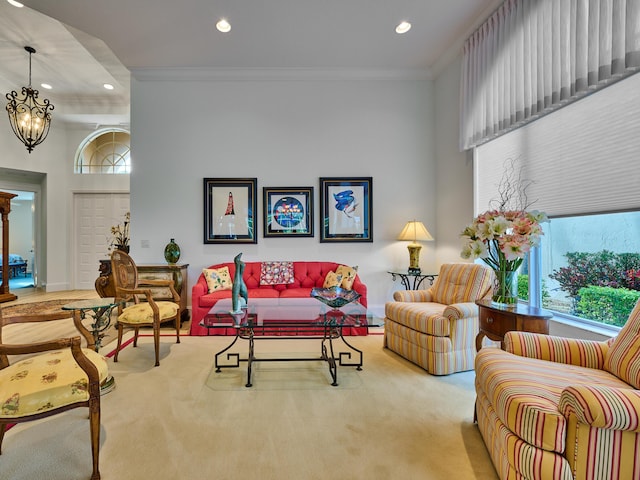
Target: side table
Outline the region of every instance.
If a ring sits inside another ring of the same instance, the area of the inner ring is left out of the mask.
[[[395,281],[396,280],[396,276],[400,277],[401,282],[406,290],[418,290],[421,286],[424,280],[427,278],[432,286],[435,279],[438,275],[436,274],[424,274],[406,271],[401,272],[395,271],[388,271],[388,273],[392,275],[392,280]],[[410,278],[413,278],[412,283]]]
[[[476,352],[482,348],[482,341],[485,336],[494,341],[498,341],[503,342],[504,336],[508,331],[522,331],[526,332],[548,334],[549,332],[549,319],[553,316],[552,312],[522,304],[518,304],[514,307],[510,307],[495,305],[489,298],[475,301],[479,308],[479,332],[476,338]]]
[[[113,298],[108,297],[86,300],[80,300],[66,304],[61,308],[64,310],[79,310],[80,314],[81,320],[88,318],[92,321],[89,331],[93,338],[93,344],[89,342],[88,347],[93,349],[98,352],[104,337],[104,333],[111,324],[111,311],[121,303]],[[105,381],[100,387],[102,396],[115,388],[115,379],[110,374]],[[88,330],[83,324],[75,325],[81,333]]]

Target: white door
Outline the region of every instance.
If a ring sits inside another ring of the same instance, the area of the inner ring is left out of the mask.
[[[100,260],[109,258],[109,246],[111,239],[111,227],[123,223],[125,215],[129,210],[129,193],[75,193],[74,198],[74,282],[73,289],[95,289],[95,281],[99,275]]]

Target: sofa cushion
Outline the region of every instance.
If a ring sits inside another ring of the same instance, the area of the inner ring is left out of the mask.
[[[342,281],[342,276],[337,274],[336,272],[330,271],[326,274],[325,279],[323,284],[323,288],[328,288],[337,287],[341,285]]]
[[[312,288],[289,288],[280,292],[280,298],[305,298],[310,297],[311,292]]]
[[[357,274],[358,266],[351,267],[344,265],[339,265],[336,270],[336,274],[342,277],[341,287],[347,290],[351,290]]]
[[[611,344],[607,352],[605,359],[605,369],[636,388],[640,390],[640,299],[630,314],[628,319],[625,325]]]
[[[294,275],[293,262],[287,261],[269,261],[267,262],[262,262],[261,264],[260,285],[277,285],[294,283]]]
[[[397,323],[405,326],[413,330],[435,336],[450,336],[450,331],[449,320],[441,315],[447,306],[439,303],[427,302],[387,302],[385,305],[385,316]]]
[[[490,269],[478,264],[470,266],[469,264],[461,263],[443,264],[434,285],[430,289],[432,296],[432,301],[444,304],[450,304],[473,301],[482,298],[490,291],[493,279],[493,275]]]
[[[597,385],[631,389],[631,386],[605,371],[517,356],[496,348],[483,348],[478,352],[475,365],[476,375],[476,387],[484,391],[501,422],[519,437],[530,444],[543,449],[560,453],[565,451],[567,420],[559,411],[560,396],[568,385]]]
[[[232,290],[232,280],[230,276],[229,270],[227,266],[216,269],[203,269],[202,273],[206,281],[208,288],[208,294],[219,290]]]
[[[218,300],[231,298],[232,293],[229,289],[224,291],[217,291],[210,294],[204,295],[198,298],[198,303],[199,307],[211,307],[215,305]],[[280,293],[272,288],[256,288],[254,289],[248,289],[249,302],[253,298],[278,298]]]

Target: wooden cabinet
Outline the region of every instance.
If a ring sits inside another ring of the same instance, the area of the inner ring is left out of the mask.
[[[508,331],[522,331],[526,332],[548,334],[549,332],[549,320],[552,316],[551,312],[541,309],[519,304],[511,308],[494,305],[491,300],[477,300],[476,303],[479,308],[479,333],[476,338],[476,350],[479,351],[482,346],[482,341],[485,336],[494,341],[498,341],[502,342],[505,335]]]
[[[182,321],[189,320],[189,312],[187,308],[188,286],[188,264],[142,264],[137,266],[138,274],[139,279],[160,280],[170,279],[174,281],[174,287],[179,294],[182,312]],[[111,265],[110,260],[100,260],[100,275],[95,283],[96,290],[101,297],[112,297],[116,294],[111,273]],[[154,300],[171,300],[172,298],[169,288],[163,287],[150,287]]]

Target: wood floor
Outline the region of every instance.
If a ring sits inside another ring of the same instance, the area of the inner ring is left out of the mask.
[[[22,288],[20,289],[12,290],[9,292],[19,297],[15,300],[0,304],[0,307],[28,303],[50,300],[67,299],[87,299],[98,298],[99,296],[95,290],[69,290],[53,292],[47,292],[42,289],[30,288]]]

